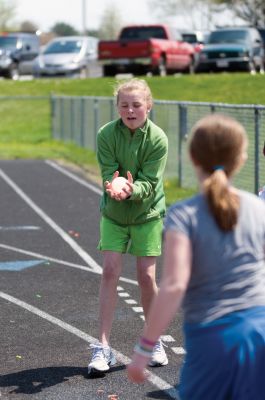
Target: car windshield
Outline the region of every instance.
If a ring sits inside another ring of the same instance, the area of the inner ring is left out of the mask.
[[[162,39],[166,39],[166,34],[163,28],[159,27],[132,27],[128,28],[124,28],[121,34],[121,39],[131,40],[138,39],[146,39],[153,38]]]
[[[17,45],[17,38],[15,37],[2,36],[1,38],[0,36],[0,48],[16,49]]]
[[[79,40],[62,40],[60,41],[56,41],[47,46],[45,50],[44,49],[44,54],[48,54],[75,53],[79,53],[81,49],[83,43]]]
[[[229,43],[245,43],[248,35],[247,31],[243,30],[228,30],[224,31],[215,31],[211,33],[209,37],[208,44]]]
[[[185,41],[191,44],[193,44],[197,42],[198,42],[198,40],[195,34],[183,33],[182,34],[183,41]]]

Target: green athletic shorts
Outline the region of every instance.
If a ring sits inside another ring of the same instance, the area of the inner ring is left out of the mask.
[[[100,241],[98,247],[99,250],[106,250],[123,253],[127,252],[135,256],[157,256],[161,255],[161,247],[163,224],[163,220],[161,219],[154,220],[142,224],[125,226],[121,226],[102,215],[100,223]]]

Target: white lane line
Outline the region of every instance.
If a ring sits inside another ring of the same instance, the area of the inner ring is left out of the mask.
[[[5,293],[0,290],[0,297],[36,315],[53,324],[58,326],[63,329],[89,343],[94,344],[98,343],[97,339],[80,330],[69,324],[68,324],[61,320],[27,303]],[[164,391],[173,399],[178,399],[176,390],[167,382],[163,380],[154,374],[149,371],[148,381],[159,389]],[[113,351],[118,361],[123,364],[129,364],[131,360],[123,354],[113,349]]]
[[[175,339],[170,335],[163,335],[163,341],[168,342],[175,342]]]
[[[181,355],[186,354],[186,352],[184,348],[182,347],[172,347],[171,350],[176,354]]]
[[[137,313],[142,313],[143,312],[143,308],[141,307],[132,307],[133,311],[135,311]]]
[[[76,268],[87,271],[94,272],[94,271],[87,266],[84,266],[72,263],[54,258],[48,257],[38,253],[27,251],[11,246],[3,244],[0,244],[0,248],[13,251],[22,254],[24,254],[35,257],[35,258],[44,259],[48,261],[53,262],[71,267]]]
[[[125,297],[123,298],[127,297],[131,297],[130,296],[128,293],[124,292],[118,292],[118,293],[120,297]]]
[[[54,162],[49,160],[44,161],[49,165],[55,169],[59,171],[63,174],[71,178],[80,184],[88,188],[96,193],[100,195],[102,195],[102,190],[95,186],[89,183],[83,179],[79,177],[65,169]]]
[[[92,257],[81,248],[62,228],[58,225],[39,207],[28,197],[22,189],[21,190],[17,184],[13,181],[0,169],[0,175],[5,182],[36,212],[51,228],[57,232],[57,233],[64,241],[68,243],[71,248],[83,259],[94,271],[99,273],[102,272],[102,268],[94,261]]]
[[[3,231],[18,231],[23,230],[21,231],[34,230],[40,230],[41,228],[37,226],[0,226],[0,230]]]
[[[137,301],[133,299],[128,299],[124,301],[128,304],[137,304]]]
[[[2,248],[16,252],[23,254],[29,255],[38,258],[43,259],[70,267],[75,268],[86,271],[86,272],[90,272],[98,274],[101,274],[101,271],[95,271],[95,270],[88,267],[89,266],[84,266],[72,263],[54,258],[49,257],[36,253],[28,251],[11,246],[3,244],[0,244],[0,248]],[[138,286],[138,282],[134,280],[123,277],[120,277],[120,281],[121,281],[132,284],[133,285]],[[124,290],[121,286],[119,290]]]

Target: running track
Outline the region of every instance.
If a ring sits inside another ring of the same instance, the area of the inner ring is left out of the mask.
[[[91,355],[90,344],[96,342],[98,315],[98,290],[101,271],[101,253],[96,249],[98,238],[100,186],[87,179],[80,171],[74,171],[51,161],[16,160],[12,161],[0,161],[0,191],[1,195],[0,222],[0,306],[1,332],[0,399],[84,400],[116,400],[177,399],[174,387],[178,380],[179,369],[183,356],[181,325],[181,316],[177,316],[164,336],[169,358],[169,366],[151,369],[148,381],[143,385],[135,385],[127,381],[125,365],[129,362],[133,347],[143,327],[143,311],[140,305],[133,257],[125,255],[122,275],[118,289],[119,299],[112,334],[112,346],[119,362],[104,378],[88,379],[86,366]],[[161,268],[161,258],[158,262],[158,281]]]

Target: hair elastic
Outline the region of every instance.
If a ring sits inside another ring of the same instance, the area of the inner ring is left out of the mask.
[[[213,167],[213,169],[214,171],[219,170],[224,170],[224,166],[220,165],[217,165]]]

